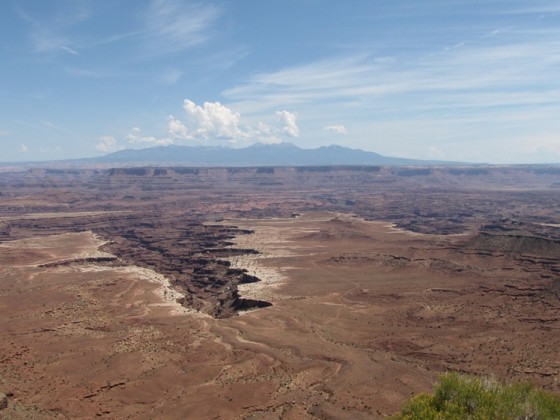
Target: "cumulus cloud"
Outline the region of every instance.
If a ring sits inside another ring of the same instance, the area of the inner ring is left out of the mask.
[[[205,102],[201,107],[190,100],[186,99],[183,104],[183,108],[186,112],[188,128],[193,138],[200,139],[216,138],[221,139],[239,139],[247,136],[247,132],[240,128],[240,114],[235,112],[218,102]]]
[[[331,132],[338,134],[345,135],[347,134],[347,130],[345,126],[341,124],[336,124],[338,125],[331,125],[325,126],[324,125],[323,130]]]
[[[99,139],[99,143],[96,144],[95,147],[98,151],[106,153],[117,151],[123,149],[118,144],[117,140],[112,136],[101,136]]]
[[[189,139],[189,135],[188,130],[183,123],[172,115],[168,116],[168,131],[172,138],[182,139],[186,140]]]
[[[299,129],[296,123],[296,115],[288,111],[277,111],[275,114],[279,116],[282,127],[283,132],[290,137],[295,138],[299,136]]]
[[[168,137],[164,138],[159,138],[152,136],[148,136],[143,134],[141,129],[137,127],[133,127],[125,137],[127,142],[132,145],[148,147],[153,146],[169,145],[173,143],[173,139]],[[101,136],[98,143],[94,146],[99,152],[107,153],[114,152],[119,150],[123,150],[125,147],[119,144],[118,140],[112,136]]]
[[[279,124],[272,125],[260,122],[253,126],[242,123],[241,115],[219,102],[204,102],[201,106],[186,98],[183,105],[186,117],[183,121],[170,114],[168,118],[168,131],[171,139],[189,141],[224,140],[231,142],[256,140],[265,143],[281,143],[283,136],[294,137],[299,137],[299,129],[296,123],[296,115],[287,111],[279,111],[275,114],[279,117]]]
[[[288,111],[279,111],[275,114],[271,114],[269,122],[259,122],[252,124],[244,123],[240,113],[235,111],[219,102],[204,102],[201,106],[186,98],[183,103],[184,115],[180,119],[170,114],[167,118],[167,134],[158,137],[146,134],[138,127],[133,127],[125,137],[127,143],[136,147],[141,147],[163,146],[195,141],[202,142],[215,142],[225,141],[229,143],[243,143],[247,144],[258,142],[269,144],[276,144],[281,143],[285,137],[299,137],[299,129],[296,123],[296,115]],[[98,151],[106,153],[124,149],[113,136],[101,136],[95,147]]]
[[[256,127],[251,133],[251,138],[257,140],[262,143],[267,144],[277,144],[282,143],[282,139],[280,134],[280,130],[276,127],[260,122],[259,122]]]
[[[158,138],[151,136],[144,136],[142,133],[140,128],[134,127],[131,131],[126,137],[127,141],[131,144],[147,144],[152,146],[157,145],[168,145],[173,143],[173,140],[169,138],[158,139]]]

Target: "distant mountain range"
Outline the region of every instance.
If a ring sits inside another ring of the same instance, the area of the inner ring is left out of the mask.
[[[216,147],[202,146],[162,146],[140,149],[126,149],[100,157],[80,160],[84,162],[107,164],[177,164],[189,166],[298,166],[321,165],[388,165],[401,166],[424,165],[447,165],[460,164],[456,162],[449,162],[407,159],[383,156],[376,153],[334,145],[321,147],[314,149],[302,149],[290,143],[268,145],[259,143],[248,147],[236,149],[220,146]]]

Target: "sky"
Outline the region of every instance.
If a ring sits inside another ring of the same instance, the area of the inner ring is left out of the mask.
[[[560,163],[560,1],[544,0],[250,0],[0,0],[0,162],[66,159],[97,156],[123,149],[175,144],[244,147],[256,143],[289,142],[306,149],[335,144],[398,157],[496,163]]]

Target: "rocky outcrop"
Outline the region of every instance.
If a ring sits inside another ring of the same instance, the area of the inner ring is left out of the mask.
[[[181,290],[185,296],[181,303],[186,306],[219,318],[235,315],[238,311],[268,306],[267,302],[248,300],[241,297],[237,289],[238,284],[261,281],[257,277],[248,275],[245,270],[230,268],[231,263],[223,258],[257,252],[251,249],[234,249],[229,247],[234,236],[250,233],[231,226],[222,226],[206,225],[182,215],[167,216],[163,215],[151,216],[146,215],[140,220],[127,220],[121,224],[115,222],[109,227],[100,227],[94,230],[99,235],[111,241],[102,249],[116,256],[125,263],[149,268],[167,277],[176,288]]]
[[[491,255],[504,252],[521,263],[524,269],[550,279],[558,277],[560,270],[560,230],[557,226],[560,195],[555,193],[558,182],[558,168],[552,167],[391,167],[375,165],[345,166],[319,164],[315,166],[273,167],[169,167],[147,166],[81,169],[67,168],[37,168],[19,172],[0,173],[0,241],[81,231],[93,231],[109,242],[107,250],[118,257],[119,261],[67,261],[54,264],[132,264],[152,269],[165,276],[186,294],[184,304],[216,316],[230,316],[240,309],[264,305],[242,300],[236,285],[259,280],[233,269],[225,261],[231,256],[255,252],[249,249],[232,249],[234,236],[248,233],[234,227],[206,225],[206,221],[222,221],[229,218],[293,217],[312,211],[352,214],[368,220],[384,221],[405,230],[427,234],[445,235],[469,232],[481,223],[486,223],[481,232],[461,248],[464,252]],[[432,270],[455,272],[472,272],[472,268],[434,259],[406,261],[386,256],[367,262],[357,259],[355,263],[414,264]],[[309,234],[308,239],[329,241],[341,239],[356,240],[368,239],[366,235],[347,226],[336,227],[333,222],[332,230]],[[525,223],[510,221],[515,218]],[[507,186],[517,187],[506,191]]]
[[[560,259],[560,240],[527,235],[528,234],[506,233],[497,233],[481,232],[466,244],[464,248],[495,253],[508,253],[533,256],[552,258]]]
[[[435,258],[411,258],[396,255],[377,253],[345,253],[339,256],[331,258],[327,261],[331,264],[373,265],[386,266],[396,268],[414,267],[421,268],[426,270],[450,273],[455,275],[460,274],[475,274],[480,275],[484,272],[480,268],[467,264],[463,264],[447,260]]]

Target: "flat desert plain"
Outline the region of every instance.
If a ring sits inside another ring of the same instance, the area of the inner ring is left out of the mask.
[[[476,176],[465,185],[463,172],[401,177],[387,169],[367,171],[313,169],[301,179],[281,168],[275,172],[208,170],[202,174],[169,170],[166,178],[123,171],[59,171],[48,174],[34,170],[4,175],[0,199],[0,391],[8,397],[8,407],[0,411],[0,416],[13,419],[88,418],[360,419],[383,418],[395,413],[406,399],[420,392],[429,392],[440,373],[451,370],[495,377],[507,381],[529,381],[559,393],[560,266],[558,174],[535,175],[521,188],[502,188],[504,173],[484,174],[494,185]]]

